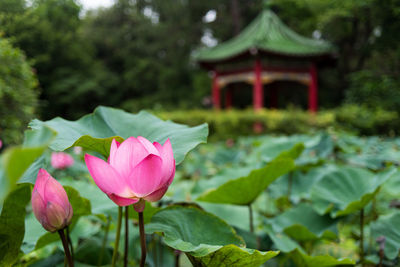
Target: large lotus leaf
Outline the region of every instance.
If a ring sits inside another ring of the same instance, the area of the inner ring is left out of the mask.
[[[261,252],[257,250],[251,249],[240,248],[234,245],[226,245],[214,252],[206,256],[202,257],[194,257],[189,254],[188,257],[192,263],[196,267],[233,267],[252,266],[256,267],[261,265],[270,259],[278,255],[280,253],[276,251]]]
[[[332,138],[329,134],[325,133],[310,139],[311,140],[305,143],[306,148],[300,157],[296,161],[296,169],[301,169],[299,170],[307,171],[314,168],[314,167],[322,165],[327,158],[333,153],[333,148],[334,146]],[[315,141],[319,141],[316,144]]]
[[[341,266],[353,266],[355,265],[355,261],[350,259],[337,259],[329,255],[325,255],[311,256],[304,253],[303,253],[297,249],[290,253],[290,257],[296,265],[296,266],[307,267],[316,267],[316,266],[320,267]]]
[[[33,129],[40,129],[43,124],[58,132],[57,136],[50,146],[53,150],[62,151],[73,146],[80,146],[86,149],[95,151],[107,157],[112,139],[116,138],[119,142],[131,136],[142,136],[153,142],[156,141],[162,143],[168,138],[170,138],[172,145],[176,162],[178,164],[183,160],[185,155],[192,149],[200,143],[206,142],[208,131],[208,127],[206,123],[196,127],[189,127],[185,125],[174,123],[170,121],[164,121],[154,116],[147,112],[142,111],[137,114],[133,114],[114,108],[99,106],[94,112],[83,117],[76,121],[69,121],[58,117],[44,122],[37,120],[32,121],[29,126]]]
[[[19,185],[7,197],[4,202],[4,206],[1,213],[0,220],[0,260],[1,266],[11,266],[17,259],[24,236],[25,231],[24,220],[26,212],[25,208],[30,199],[30,194],[31,190],[29,185]]]
[[[328,173],[333,170],[336,169],[335,165],[322,165],[324,166],[312,168],[310,171],[305,172],[298,170],[292,172],[290,192],[290,200],[295,203],[297,203],[303,199],[309,200],[311,196],[311,189],[313,185]],[[289,175],[286,175],[281,178],[276,180],[268,187],[271,197],[275,198],[279,198],[283,196],[287,196],[289,188]]]
[[[376,175],[368,170],[354,167],[342,167],[328,173],[313,186],[311,195],[314,205],[314,209],[320,214],[330,213],[332,217],[336,217],[353,213],[365,207],[377,193],[381,185],[393,175],[398,170],[394,168],[390,168],[387,170]]]
[[[385,243],[384,252],[386,256],[390,259],[395,259],[399,255],[400,243],[400,227],[399,229],[400,221],[400,212],[396,212],[388,215],[382,216],[376,221],[371,223],[371,231],[372,235],[375,239],[381,236],[385,236]]]
[[[356,166],[370,169],[375,171],[384,168],[385,164],[385,161],[380,156],[375,154],[371,155],[365,154],[350,154],[338,153],[338,156],[341,160],[346,162],[347,164]]]
[[[225,222],[214,215],[201,210],[193,206],[186,207],[180,206],[172,206],[161,210],[152,217],[151,222],[146,227],[146,233],[164,232],[164,240],[166,244],[177,249],[185,252],[189,252],[195,256],[204,256],[214,251],[227,244],[233,244],[244,247],[244,242],[236,233],[232,227]]]
[[[277,159],[269,163],[264,167],[260,169],[254,170],[247,176],[228,181],[217,188],[211,189],[202,194],[197,200],[206,202],[221,203],[241,205],[249,205],[275,180],[288,172],[294,168],[294,163],[293,159],[285,158]]]
[[[267,221],[272,225],[275,232],[285,232],[290,237],[300,241],[308,241],[323,238],[333,239],[337,237],[337,232],[336,221],[332,219],[328,215],[322,216],[315,212],[310,204],[302,203]]]
[[[382,187],[380,191],[380,198],[385,202],[383,203],[386,208],[390,208],[391,207],[387,206],[386,201],[390,201],[399,197],[400,187],[400,172],[398,172],[392,176]]]
[[[305,136],[283,137],[274,137],[268,136],[262,139],[261,141],[261,145],[259,145],[256,149],[255,148],[253,153],[258,153],[261,155],[262,159],[268,162],[272,160],[278,156],[283,152],[289,150],[295,146],[296,144],[301,143],[306,140]]]
[[[271,225],[265,224],[263,227],[265,231],[268,235],[274,244],[274,247],[280,251],[287,253],[292,251],[296,249],[303,251],[302,247],[295,241],[289,237],[284,233],[275,232],[272,227]]]
[[[20,178],[17,183],[30,183],[34,184],[36,181],[37,175],[40,168],[45,168],[46,170],[49,165],[49,163],[46,156],[46,152],[45,152],[30,165],[29,167]]]
[[[285,158],[289,158],[294,160],[298,158],[303,152],[305,148],[305,146],[301,143],[297,143],[299,144],[295,144],[291,149],[281,152],[276,158],[277,159]]]
[[[232,227],[216,216],[194,207],[172,206],[161,210],[153,216],[150,223],[146,225],[146,233],[151,234],[155,232],[162,232],[164,235],[164,242],[169,246],[175,249],[185,252],[195,266],[258,266],[280,253],[275,251],[262,252],[244,248],[244,240],[238,236]]]
[[[214,214],[225,221],[230,225],[236,227],[246,230],[249,229],[249,211],[248,207],[235,205],[223,204],[210,203],[202,202],[201,206],[204,210],[213,214]],[[255,222],[258,214],[254,212]]]
[[[322,133],[324,134],[319,135],[319,142],[313,146],[306,150],[306,153],[312,154],[317,157],[323,158],[327,158],[332,154],[334,149],[334,145],[332,137],[328,134],[326,133]]]
[[[233,179],[243,177],[248,175],[254,168],[249,166],[244,167],[240,166],[235,166],[237,167],[226,168],[224,169],[219,173],[210,179],[202,179],[198,180],[193,189],[192,194],[197,196],[209,189],[212,188],[216,188],[229,181]]]
[[[15,185],[29,167],[44,151],[52,139],[54,134],[48,127],[43,127],[38,131],[35,132],[31,131],[25,131],[25,140],[23,146],[13,147],[7,150],[1,155],[0,162],[0,210],[5,197],[14,189]]]

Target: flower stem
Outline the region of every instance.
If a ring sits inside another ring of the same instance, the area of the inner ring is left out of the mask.
[[[126,206],[125,209],[125,242],[124,259],[124,267],[127,267],[128,265],[128,257],[129,241],[128,237],[129,233],[129,227],[128,223],[129,217],[129,213],[128,206]]]
[[[289,203],[290,202],[290,198],[292,189],[293,177],[293,172],[290,172],[288,176],[288,190],[287,195]]]
[[[70,246],[72,260],[74,260],[74,251],[72,242],[70,237],[69,226],[66,227],[66,232],[67,240]]]
[[[140,212],[138,213],[139,217],[139,229],[140,233],[141,249],[141,256],[140,267],[144,267],[146,258],[146,238],[144,230],[144,225],[143,212]]]
[[[250,231],[252,233],[254,233],[254,227],[253,218],[253,214],[251,204],[248,204],[249,211],[249,215]]]
[[[121,229],[122,217],[122,207],[119,206],[118,209],[118,216],[117,227],[115,243],[112,260],[112,267],[115,267],[116,265],[117,256],[118,252],[119,242]]]
[[[59,235],[62,242],[65,254],[68,261],[68,263],[69,267],[73,267],[74,265],[70,252],[68,242],[66,237],[64,233],[64,232],[63,228],[62,230],[58,230]]]
[[[105,247],[107,243],[109,230],[110,226],[110,223],[111,219],[109,215],[107,218],[107,223],[105,228],[105,232],[103,240],[102,245],[99,256],[98,262],[98,266],[101,266],[103,261],[103,258]]]
[[[180,267],[180,258],[181,252],[177,250],[175,250],[175,267]]]
[[[364,266],[364,207],[360,212],[360,245],[360,252],[359,250],[360,256],[360,260],[361,266]]]

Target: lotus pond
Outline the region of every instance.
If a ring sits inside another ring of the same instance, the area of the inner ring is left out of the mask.
[[[131,114],[115,109],[100,107],[93,113],[73,122],[58,118],[44,122],[34,119],[26,133],[23,145],[5,149],[1,155],[0,176],[0,266],[65,266],[64,248],[57,233],[47,232],[35,217],[30,203],[33,186],[40,168],[46,169],[64,188],[73,209],[73,216],[68,229],[75,266],[138,266],[141,259],[141,243],[139,231],[139,214],[131,205],[121,209],[98,188],[88,170],[84,159],[86,152],[105,160],[109,157],[111,140],[122,142],[130,136],[143,136],[152,142],[156,141],[162,143],[170,137],[177,167],[174,179],[165,195],[157,202],[146,202],[143,217],[147,249],[146,266],[352,266],[398,266],[400,243],[400,174],[397,169],[400,159],[400,138],[359,137],[335,132],[320,132],[308,135],[243,137],[238,139],[206,144],[208,132],[207,125],[190,127],[159,119],[145,112]],[[64,151],[73,157],[73,164],[66,168],[55,168],[50,162],[53,151]],[[124,211],[122,227],[118,227],[119,209]],[[122,232],[116,247],[117,228]]]

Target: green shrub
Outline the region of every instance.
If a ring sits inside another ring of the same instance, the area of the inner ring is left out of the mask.
[[[400,122],[398,112],[383,110],[382,108],[378,108],[372,109],[365,106],[351,105],[345,105],[340,107],[335,110],[336,118],[336,127],[352,131],[358,134],[365,135],[387,135],[391,136],[399,133],[400,127]]]
[[[171,120],[176,122],[193,126],[206,122],[209,124],[210,134],[210,139],[218,139],[236,138],[240,136],[247,135],[273,133],[280,134],[303,133],[324,129],[334,124],[334,115],[330,112],[322,112],[315,115],[310,115],[307,111],[293,110],[268,110],[264,109],[257,112],[250,110],[233,110],[225,111],[203,110],[180,111],[166,112],[159,112],[155,113],[162,118]],[[256,124],[260,127],[255,127]]]
[[[263,134],[291,134],[308,133],[325,129],[330,128],[341,131],[345,131],[355,133],[362,135],[392,135],[397,133],[400,125],[399,115],[395,112],[391,112],[380,109],[373,110],[362,106],[351,105],[347,105],[335,109],[318,112],[317,114],[311,114],[307,111],[297,110],[269,110],[265,109],[255,112],[252,110],[223,110],[219,111],[209,110],[183,110],[168,112],[155,112],[161,118],[192,126],[207,122],[209,125],[211,140],[222,140],[230,138],[236,138],[240,136]],[[261,127],[253,127],[256,125]]]
[[[22,133],[28,122],[32,119],[38,103],[37,80],[30,66],[27,62],[23,53],[18,49],[12,47],[8,40],[0,37],[0,137],[5,144],[15,144],[21,142],[22,138]]]
[[[388,110],[400,110],[400,79],[395,75],[390,75],[376,71],[363,70],[353,73],[351,76],[351,82],[346,94],[346,99],[348,103],[359,104],[363,104],[370,108],[380,108]]]

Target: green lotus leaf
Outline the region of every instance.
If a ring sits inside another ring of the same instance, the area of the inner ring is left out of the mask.
[[[146,233],[151,234],[155,232],[161,232],[164,236],[164,242],[169,246],[177,250],[184,251],[195,266],[258,266],[262,264],[279,253],[278,251],[261,252],[253,249],[246,249],[243,239],[237,235],[234,229],[225,222],[214,215],[201,210],[195,207],[172,206],[161,210],[152,217],[150,223],[146,225]]]
[[[335,239],[337,236],[337,232],[336,221],[332,219],[328,215],[322,216],[315,212],[310,204],[302,203],[295,207],[273,218],[268,220],[275,232],[283,232],[293,239],[300,241],[306,241],[315,240],[320,238]]]
[[[334,165],[326,164],[319,167],[315,167],[308,171],[304,172],[300,170],[295,170],[291,172],[291,182],[290,179],[289,174],[282,177],[276,180],[268,187],[268,191],[272,198],[279,198],[283,196],[288,196],[289,190],[289,183],[291,183],[290,190],[290,200],[294,203],[299,203],[303,199],[309,200],[311,197],[311,190],[314,184],[333,169],[337,167]]]
[[[57,151],[62,151],[74,146],[80,146],[86,149],[98,152],[106,157],[108,156],[111,143],[113,138],[120,142],[131,136],[142,136],[153,142],[156,141],[162,143],[169,137],[172,144],[175,160],[178,165],[189,151],[201,143],[205,143],[208,135],[208,127],[206,123],[195,127],[189,127],[185,125],[174,123],[170,121],[164,121],[154,116],[147,112],[142,111],[137,114],[133,114],[114,108],[99,106],[94,112],[83,117],[76,121],[69,121],[58,117],[48,121],[33,120],[30,124],[31,129],[38,130],[45,124],[59,134],[51,144],[50,148]]]
[[[316,266],[320,267],[341,266],[353,266],[355,265],[355,261],[350,259],[337,259],[329,255],[325,255],[311,256],[304,253],[303,253],[297,249],[290,253],[290,257],[296,265],[296,266],[309,267],[316,267]]]
[[[385,239],[384,252],[387,257],[392,260],[396,258],[399,254],[400,244],[400,231],[399,227],[400,223],[400,212],[397,212],[390,214],[381,217],[376,221],[371,223],[371,233],[375,240],[379,237],[383,236]]]
[[[270,259],[278,255],[280,252],[276,251],[261,252],[257,250],[252,249],[240,248],[234,245],[226,245],[214,252],[206,256],[202,257],[194,257],[189,254],[188,257],[192,263],[195,267],[199,266],[204,267],[229,267],[252,266],[256,267],[261,265]]]
[[[365,207],[379,191],[381,185],[395,173],[398,172],[396,168],[392,167],[385,171],[377,174],[375,174],[365,169],[360,168],[344,166],[331,171],[314,184],[312,189],[311,198],[313,202],[314,209],[320,214],[330,213],[332,217],[337,217],[353,213]]]
[[[29,203],[31,194],[31,189],[29,185],[25,184],[23,185],[18,185],[7,197],[4,202],[4,205],[0,217],[0,258],[1,266],[12,266],[17,259],[20,252],[20,247],[24,237],[25,229],[24,220],[26,212],[26,205]]]
[[[274,247],[280,251],[287,253],[297,249],[303,252],[303,250],[299,243],[298,243],[289,237],[284,233],[275,232],[272,227],[272,226],[267,224],[263,226],[265,231],[268,235],[274,244]]]
[[[294,168],[294,163],[293,159],[285,158],[281,158],[272,161],[262,168],[254,170],[247,176],[231,180],[223,184],[217,188],[208,190],[197,199],[199,201],[240,205],[248,205],[254,202],[257,197],[275,180],[288,172]]]

